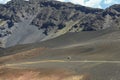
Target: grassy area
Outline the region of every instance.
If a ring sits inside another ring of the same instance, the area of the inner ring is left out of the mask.
[[[6,22],[7,21],[0,20],[0,26],[3,26]]]
[[[55,36],[59,36],[68,32],[69,32],[69,31],[73,26],[74,25],[80,21],[69,21],[67,22],[66,23],[66,27],[60,30],[58,30]]]

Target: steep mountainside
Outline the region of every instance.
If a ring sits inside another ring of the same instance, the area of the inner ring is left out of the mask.
[[[120,9],[119,11],[120,5],[114,5],[104,10],[100,9],[97,9],[86,7],[79,5],[75,5],[71,3],[65,3],[53,0],[31,0],[27,1],[21,0],[13,0],[4,5],[2,4],[0,4],[0,41],[1,47],[7,47],[12,46],[18,44],[22,44],[38,42],[52,38],[59,36],[68,32],[90,31],[92,31],[104,29],[111,27],[114,27],[111,29],[119,29],[120,25],[120,21],[119,23],[120,17]]]

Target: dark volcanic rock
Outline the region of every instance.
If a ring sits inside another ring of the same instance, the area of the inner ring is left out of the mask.
[[[4,44],[4,46],[10,46],[18,44],[23,44],[28,43],[39,42],[39,41],[48,39],[64,34],[68,32],[90,31],[92,31],[104,29],[111,27],[118,28],[120,27],[120,21],[119,23],[120,17],[120,5],[114,5],[104,10],[103,9],[91,8],[79,5],[75,5],[71,3],[66,3],[53,0],[31,0],[27,1],[23,0],[13,0],[4,5],[2,4],[0,4],[0,38],[1,44]],[[14,38],[18,37],[17,38],[17,39]],[[36,34],[36,38],[35,36]]]

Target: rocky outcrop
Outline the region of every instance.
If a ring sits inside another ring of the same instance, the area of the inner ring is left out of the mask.
[[[119,23],[120,17],[120,9],[119,11],[120,5],[114,5],[104,10],[103,9],[91,8],[79,5],[75,5],[71,3],[66,3],[53,0],[31,0],[27,1],[23,0],[13,0],[5,4],[0,4],[0,38],[1,46],[7,47],[12,46],[18,44],[24,44],[29,43],[38,42],[59,36],[68,32],[90,31],[100,30],[105,29],[110,27],[114,27],[115,29],[119,29],[120,25],[120,21]]]

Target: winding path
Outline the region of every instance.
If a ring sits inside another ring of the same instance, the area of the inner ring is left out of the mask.
[[[62,60],[44,60],[42,61],[27,62],[22,62],[18,63],[6,64],[3,66],[9,67],[23,65],[29,65],[43,63],[107,63],[116,64],[120,64],[120,61],[90,61],[86,60],[82,61],[76,61]]]

